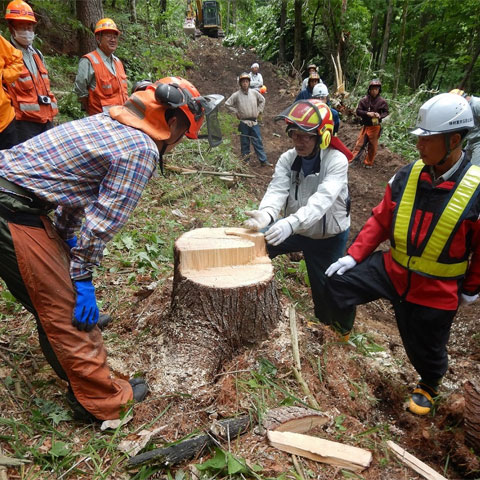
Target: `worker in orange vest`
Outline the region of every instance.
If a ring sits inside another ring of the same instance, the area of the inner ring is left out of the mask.
[[[37,22],[32,7],[22,0],[13,0],[7,6],[5,18],[7,20],[13,46],[22,52],[23,62],[23,69],[19,79],[5,84],[15,109],[17,138],[16,143],[21,143],[53,127],[53,118],[57,115],[58,111],[56,98],[51,91],[48,73],[44,63],[43,54],[32,45],[35,37],[35,26]]]
[[[15,112],[9,96],[5,90],[0,87],[0,150],[6,149],[16,144],[15,116]],[[13,82],[20,76],[23,66],[21,52],[14,48],[4,37],[0,35],[0,78],[2,78],[2,82]]]
[[[113,105],[123,105],[128,98],[127,89],[127,77],[122,63],[114,54],[118,46],[118,40],[121,33],[112,19],[104,18],[97,22],[94,32],[97,44],[97,49],[83,56],[80,60],[75,83],[75,92],[78,96],[84,110],[90,115],[108,111]]]

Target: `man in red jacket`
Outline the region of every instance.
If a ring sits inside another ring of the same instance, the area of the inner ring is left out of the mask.
[[[480,167],[472,165],[468,156],[462,149],[462,140],[474,125],[472,112],[467,101],[457,95],[446,93],[431,98],[420,108],[416,129],[411,133],[418,137],[417,146],[421,159],[404,167],[389,181],[382,201],[373,209],[372,214],[347,252],[347,256],[341,258],[327,269],[329,295],[337,307],[349,309],[382,297],[391,301],[405,350],[420,379],[410,398],[409,410],[415,414],[426,415],[431,411],[439,384],[448,367],[447,344],[452,323],[459,305],[471,303],[477,299],[480,286]],[[385,252],[374,250],[387,239],[391,248]],[[342,325],[340,329],[342,334],[348,334],[351,325]]]
[[[355,146],[353,152],[354,159],[360,152],[366,141],[368,144],[368,152],[364,161],[364,168],[372,168],[378,146],[378,142],[381,131],[381,122],[388,114],[388,104],[380,95],[382,86],[380,80],[376,79],[370,82],[366,96],[361,99],[356,110],[356,114],[361,118],[362,128],[360,132]]]

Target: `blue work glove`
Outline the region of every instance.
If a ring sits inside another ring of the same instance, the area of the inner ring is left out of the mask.
[[[339,275],[343,275],[347,271],[353,268],[357,263],[353,257],[349,255],[346,255],[330,265],[327,269],[325,273],[326,276],[329,277],[336,273]]]
[[[97,306],[94,287],[91,280],[79,280],[73,282],[76,293],[76,301],[74,309],[74,313],[72,323],[78,330],[90,332],[97,323],[99,316],[99,311]]]
[[[288,220],[284,218],[278,221],[273,225],[269,228],[265,234],[265,238],[267,242],[273,246],[279,245],[284,242],[287,238],[293,234],[293,230],[291,225]]]
[[[72,237],[74,238],[68,239],[67,238],[66,242],[70,249],[75,248],[77,245],[77,236]]]

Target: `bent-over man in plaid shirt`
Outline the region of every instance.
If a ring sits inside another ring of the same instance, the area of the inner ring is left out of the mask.
[[[162,155],[172,150],[184,135],[195,140],[206,116],[208,127],[217,127],[215,109],[224,97],[216,95],[202,97],[191,83],[179,77],[167,77],[133,94],[123,106],[113,107],[110,111],[61,125],[9,150],[0,151],[0,275],[13,295],[35,316],[41,346],[46,358],[59,377],[69,382],[67,398],[77,419],[87,421],[118,419],[122,408],[130,401],[142,401],[148,392],[146,381],[138,378],[128,381],[112,378],[106,362],[106,353],[100,331],[96,325],[99,315],[92,278],[93,269],[100,263],[105,245],[122,227],[135,207],[158,162],[162,169]],[[53,224],[46,215],[54,209],[55,213]]]

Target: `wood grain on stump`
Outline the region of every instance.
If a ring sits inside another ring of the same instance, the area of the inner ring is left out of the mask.
[[[273,267],[267,254],[263,234],[240,228],[201,228],[185,233],[176,241],[174,249],[174,280],[170,312],[164,326],[165,369],[164,373],[165,389],[193,392],[202,385],[211,381],[224,363],[232,358],[233,354],[243,347],[253,345],[266,338],[280,318],[281,310],[275,285]]]

